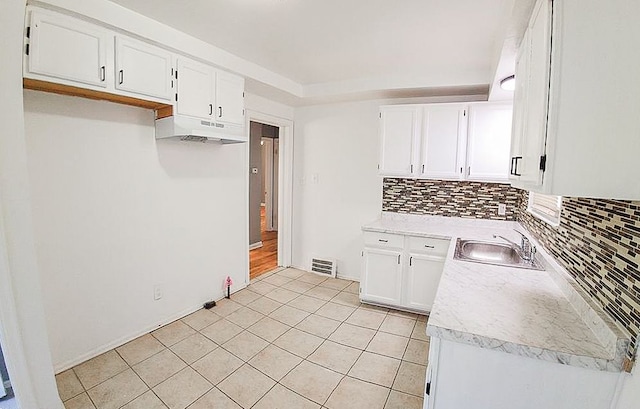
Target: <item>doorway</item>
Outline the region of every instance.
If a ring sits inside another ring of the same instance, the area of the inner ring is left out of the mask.
[[[250,279],[253,279],[278,267],[278,216],[279,212],[278,199],[279,194],[278,187],[280,162],[279,157],[279,127],[254,121],[250,121],[250,132],[249,163],[250,168],[249,187],[249,263]]]

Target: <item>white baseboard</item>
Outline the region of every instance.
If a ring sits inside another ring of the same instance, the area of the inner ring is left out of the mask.
[[[358,276],[356,277],[344,274],[338,273],[337,274],[337,278],[354,281],[356,282],[360,282],[360,277]]]
[[[148,326],[132,334],[120,338],[96,348],[73,359],[54,365],[54,373],[58,374],[79,364],[125,344],[139,337],[149,333],[161,327],[184,317],[203,308],[203,305],[207,300],[193,306],[185,309],[176,314],[162,320],[156,324]],[[218,301],[225,297],[222,291],[215,297],[215,301]],[[235,292],[245,288],[246,284],[243,283]]]
[[[249,250],[253,250],[259,248],[261,248],[263,246],[263,242],[261,241],[254,243],[249,245]]]

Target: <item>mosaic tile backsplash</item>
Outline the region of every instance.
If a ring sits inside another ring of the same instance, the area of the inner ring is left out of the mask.
[[[555,228],[531,215],[527,210],[528,192],[520,190],[521,195],[519,213],[517,218],[576,280],[581,286],[617,322],[629,331],[632,335],[628,357],[633,360],[637,352],[640,327],[640,202],[578,198],[563,198],[560,227]]]
[[[628,358],[634,360],[637,354],[640,331],[640,202],[578,198],[564,198],[560,226],[555,228],[527,213],[528,192],[502,184],[448,181],[384,178],[382,211],[403,213],[503,220],[516,220],[522,223],[576,280],[585,291],[618,323],[629,331],[632,337]],[[498,216],[497,207],[499,203],[507,204],[506,216]]]
[[[518,191],[507,184],[472,182],[387,178],[386,178],[383,182],[383,196],[382,210],[391,212],[426,215],[430,215],[501,220],[516,220],[519,197]],[[504,216],[498,214],[498,203],[506,203],[506,212]]]

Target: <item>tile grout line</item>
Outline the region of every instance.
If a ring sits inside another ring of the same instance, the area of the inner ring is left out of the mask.
[[[400,314],[390,314],[391,310],[382,311],[374,309],[365,308],[365,304],[360,303],[356,306],[345,301],[337,302],[336,298],[343,294],[354,296],[358,296],[356,292],[346,291],[355,281],[340,289],[320,285],[328,280],[326,279],[303,292],[289,289],[283,286],[299,280],[302,275],[296,278],[292,278],[285,276],[281,276],[290,280],[285,283],[276,285],[266,282],[266,283],[276,287],[267,293],[267,294],[278,289],[282,289],[296,294],[296,296],[287,302],[283,303],[251,290],[250,283],[247,287],[243,288],[259,296],[258,298],[246,304],[235,301],[240,307],[226,316],[222,316],[213,312],[213,313],[221,318],[199,330],[183,321],[183,317],[175,321],[180,321],[191,329],[196,332],[168,346],[163,343],[156,336],[150,332],[149,334],[162,345],[163,349],[156,353],[135,364],[138,365],[167,350],[178,358],[186,366],[157,385],[159,385],[187,368],[191,369],[205,380],[208,381],[201,373],[191,366],[217,349],[220,348],[240,360],[243,363],[237,368],[222,379],[217,384],[209,383],[211,387],[187,406],[190,407],[196,402],[215,388],[234,402],[239,403],[215,386],[220,384],[234,374],[245,365],[255,370],[275,383],[264,393],[259,398],[251,407],[260,402],[277,384],[306,400],[311,402],[315,402],[291,389],[281,383],[282,380],[305,361],[309,363],[330,371],[340,376],[340,380],[321,405],[324,407],[328,401],[340,384],[345,379],[361,357],[367,352],[376,355],[394,359],[386,355],[374,352],[366,351],[370,344],[377,334],[381,332],[397,336],[405,336],[385,331],[380,329],[387,317],[392,316],[400,317],[414,320],[413,326],[411,332],[407,338],[408,340],[403,352],[402,357],[399,359],[401,367],[402,362],[411,362],[403,360],[412,339],[420,340],[417,338],[413,338],[413,332],[420,321],[420,314],[416,314],[416,318]],[[279,381],[264,373],[249,362],[261,352],[271,345],[288,353],[292,353],[276,345],[275,342],[292,329],[295,329],[319,338],[323,341],[303,358],[293,354],[302,360],[281,377]],[[358,356],[347,370],[345,374],[338,372],[321,364],[310,361],[309,358],[327,341],[335,342],[337,344],[352,348],[352,346],[328,339],[344,324],[348,324],[356,327],[376,331],[363,349],[356,348],[359,352]],[[246,332],[266,342],[266,346],[246,360],[236,355],[205,335],[201,332],[223,319],[235,325],[239,325],[227,319],[227,317],[234,313],[244,307],[261,315],[259,319],[246,327],[240,326],[241,332],[228,339],[225,343]],[[204,337],[215,345],[214,349],[196,360],[191,364],[189,364],[172,350],[171,347],[196,334],[198,334]],[[318,337],[318,335],[296,327],[312,315],[337,322],[339,324],[325,337]],[[269,318],[278,322],[287,328],[285,331],[272,341],[265,339],[261,336],[250,331],[249,329],[265,318]],[[347,322],[357,310],[369,311],[384,316],[382,323],[375,329],[365,326]],[[269,315],[285,305],[305,313],[306,317],[292,326],[270,316]],[[343,319],[338,320],[334,317],[329,317],[316,313],[329,303],[332,303],[338,306],[354,309]],[[321,306],[311,312],[288,305],[302,295],[324,302]],[[140,377],[130,364],[123,358],[119,351],[114,348],[115,353],[126,363],[127,368],[121,371],[95,386],[91,389],[119,375],[129,369],[138,377],[147,388],[142,394],[138,395],[123,405],[126,405],[148,392],[151,391],[160,401],[164,403],[147,383],[143,380]],[[268,314],[255,310],[248,305],[264,297],[281,305],[277,309]],[[313,295],[305,294],[318,286],[330,290],[337,291],[337,293],[327,300]],[[73,374],[78,380],[84,391],[68,399],[67,401],[86,392],[88,396],[88,391],[80,380],[73,367]],[[399,372],[399,367],[391,386],[385,400],[385,405],[387,403]],[[265,279],[287,269],[278,269],[264,276]],[[357,378],[353,378],[363,382],[373,385],[386,388],[385,386]],[[307,283],[301,279],[300,282]],[[416,395],[408,394],[412,396]]]

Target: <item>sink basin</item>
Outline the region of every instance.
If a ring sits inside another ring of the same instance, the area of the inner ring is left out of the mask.
[[[530,261],[524,260],[521,256],[517,248],[512,245],[506,243],[488,242],[478,241],[474,240],[458,239],[454,255],[454,259],[480,263],[529,269],[540,270],[545,270],[536,260]]]

